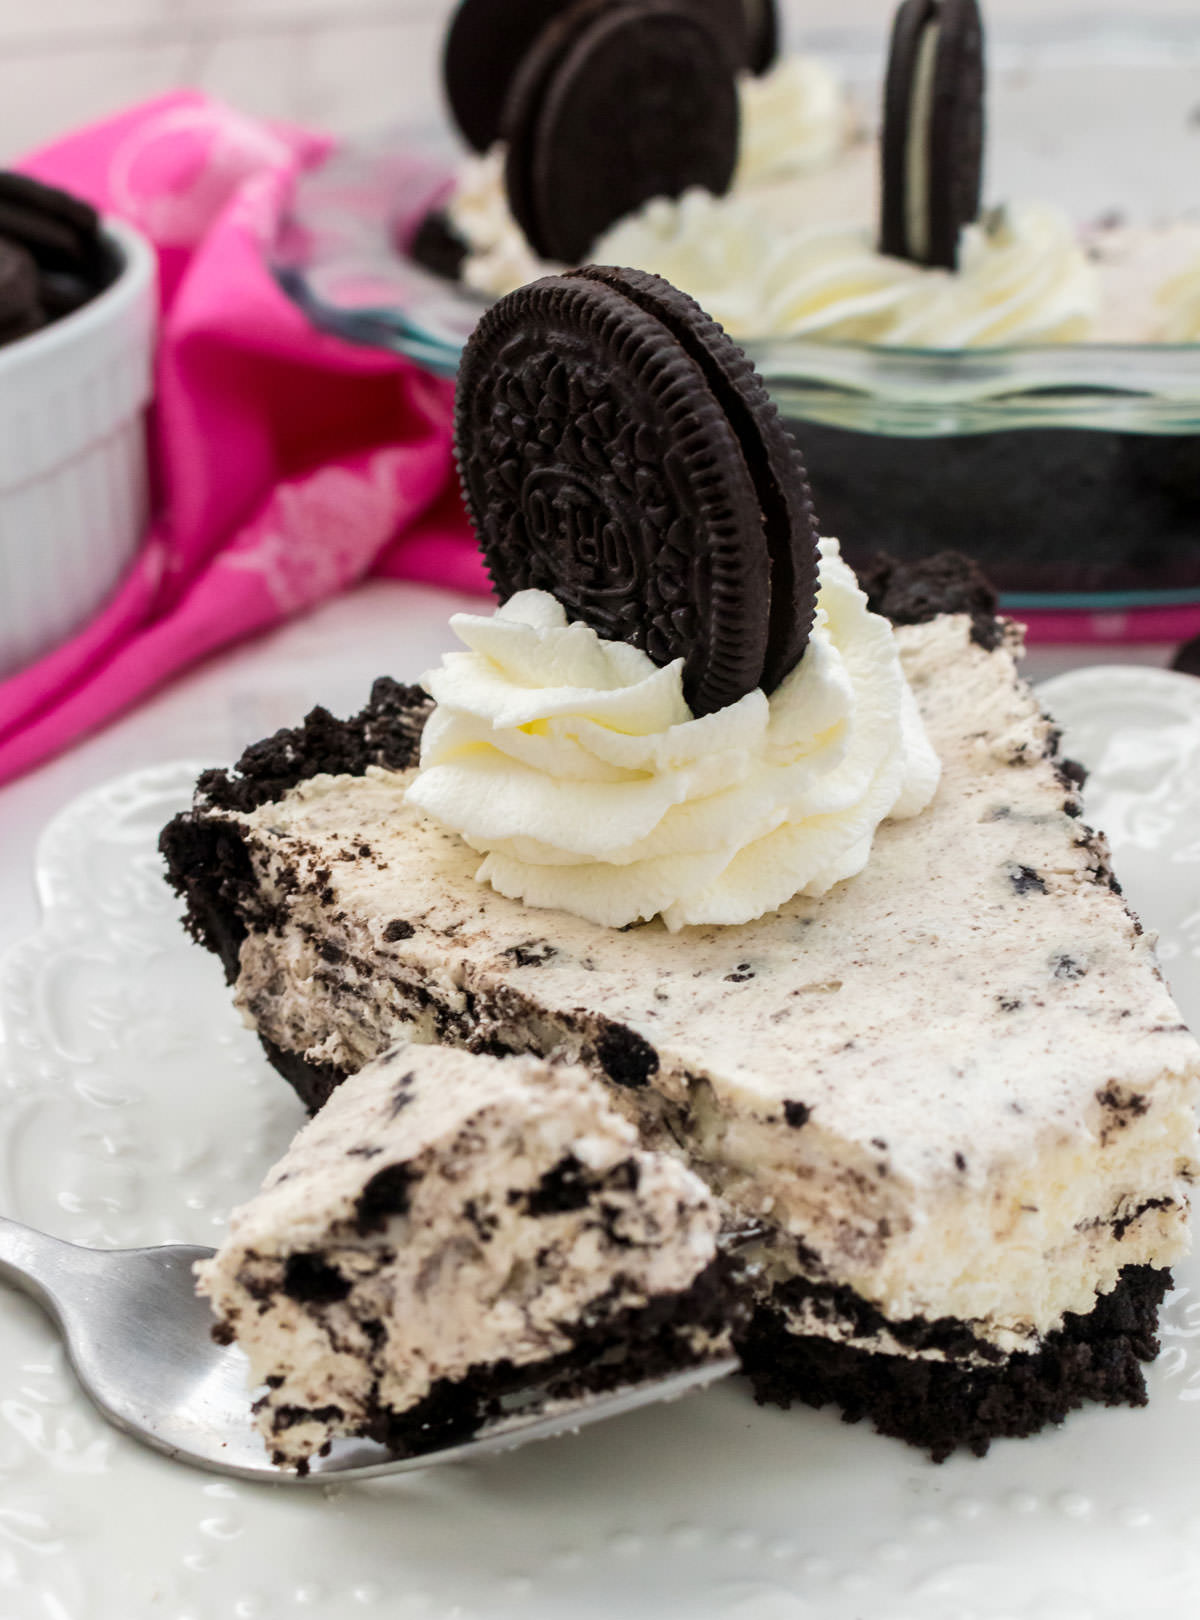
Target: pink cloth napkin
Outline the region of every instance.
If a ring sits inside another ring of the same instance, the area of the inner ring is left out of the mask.
[[[154,523],[133,569],[99,615],[69,642],[0,685],[0,783],[25,771],[127,708],[179,670],[219,647],[262,630],[375,573],[484,592],[487,582],[457,494],[450,444],[452,385],[430,377],[408,361],[319,334],[276,286],[263,257],[295,173],[323,157],[329,142],[311,132],[254,121],[194,92],[159,99],[70,136],[30,157],[22,167],[132,222],[154,241],[159,256],[162,308],[151,452],[156,495]]]

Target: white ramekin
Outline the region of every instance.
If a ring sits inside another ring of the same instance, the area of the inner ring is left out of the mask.
[[[153,363],[157,310],[156,261],[150,243],[124,223],[107,220],[104,233],[123,267],[114,283],[83,308],[0,351],[0,680],[27,664],[80,628],[108,597],[132,561],[149,518],[146,413],[153,393]]]

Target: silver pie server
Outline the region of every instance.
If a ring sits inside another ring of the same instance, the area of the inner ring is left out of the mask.
[[[726,1357],[599,1395],[546,1405],[531,1391],[527,1402],[484,1426],[471,1440],[413,1457],[398,1458],[381,1445],[365,1440],[338,1440],[327,1457],[313,1459],[307,1477],[274,1465],[252,1421],[247,1359],[236,1346],[221,1348],[211,1338],[212,1317],[206,1302],[194,1293],[193,1264],[212,1255],[211,1249],[183,1245],[108,1251],[75,1246],[0,1216],[0,1277],[32,1296],[57,1324],[81,1387],[111,1424],[139,1441],[175,1459],[217,1473],[264,1482],[318,1484],[420,1470],[442,1463],[468,1460],[574,1430],[707,1385],[737,1369],[736,1358]]]

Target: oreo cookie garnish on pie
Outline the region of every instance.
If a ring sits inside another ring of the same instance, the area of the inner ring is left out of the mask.
[[[572,0],[461,0],[446,34],[442,64],[444,89],[449,109],[465,140],[477,151],[485,151],[500,136],[504,104],[520,63],[545,27],[572,6]],[[764,25],[759,14],[774,16],[773,0],[679,0],[681,8],[702,14],[721,38],[734,70],[753,64],[753,56],[762,54]]]
[[[778,57],[779,45],[779,20],[776,0],[742,0],[746,22],[748,45],[746,64],[753,74],[762,75],[772,66]]]
[[[657,276],[635,270],[591,266],[520,288],[487,311],[464,350],[456,395],[456,450],[464,497],[500,599],[526,588],[545,589],[602,636],[639,645],[660,666],[682,656],[684,695],[696,716],[724,707],[760,685],[769,693],[801,659],[816,611],[817,531],[802,459],[747,357],[693,300]]]
[[[655,196],[676,197],[693,185],[721,195],[731,183],[738,153],[739,113],[736,77],[718,35],[698,11],[685,11],[668,0],[582,0],[541,32],[521,63],[505,104],[503,134],[507,144],[505,180],[510,208],[534,252],[546,259],[578,264],[607,227]]]
[[[882,144],[882,198],[881,251],[920,264],[955,269],[961,228],[977,218],[980,202],[984,132],[984,71],[983,30],[977,0],[904,0],[894,20],[885,90]]]

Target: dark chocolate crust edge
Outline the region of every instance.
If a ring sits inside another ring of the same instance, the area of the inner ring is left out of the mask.
[[[788,1331],[781,1315],[769,1307],[759,1307],[737,1346],[759,1403],[838,1405],[846,1422],[868,1419],[879,1432],[925,1449],[940,1462],[961,1446],[982,1457],[995,1437],[1025,1438],[1089,1402],[1141,1406],[1148,1400],[1141,1363],[1154,1359],[1160,1347],[1156,1334],[1159,1305],[1171,1285],[1171,1273],[1145,1265],[1125,1267],[1116,1288],[1084,1316],[1068,1314],[1061,1329],[1047,1336],[1037,1351],[1012,1355],[997,1366],[966,1366],[888,1356]]]
[[[322,774],[362,774],[371,764],[400,771],[415,763],[431,701],[420,688],[383,677],[375,682],[367,705],[356,715],[340,721],[321,706],[313,709],[299,727],[283,729],[246,749],[233,768],[206,770],[198,780],[194,808],[174,816],[161,833],[158,847],[166,862],[168,884],[185,900],[184,926],[196,941],[220,957],[229,983],[236,978],[239,950],[250,920],[263,928],[270,925],[242,837],[237,829],[205,814],[209,809],[249,812],[276,799],[301,782]],[[314,1110],[305,1089],[317,1091],[324,1102],[335,1081],[301,1078],[307,1066],[297,1054],[268,1055]]]
[[[604,1299],[593,1302],[584,1321],[570,1329],[571,1348],[539,1363],[517,1365],[508,1360],[472,1367],[463,1379],[437,1381],[425,1399],[400,1413],[376,1402],[361,1432],[404,1458],[468,1441],[489,1420],[514,1412],[513,1396],[534,1394],[537,1404],[599,1394],[630,1383],[656,1379],[720,1356],[720,1341],[748,1318],[734,1268],[722,1256],[703,1269],[685,1291],[655,1296],[642,1306],[606,1312]],[[314,1416],[326,1420],[341,1414],[286,1406],[277,1413],[276,1432]]]

